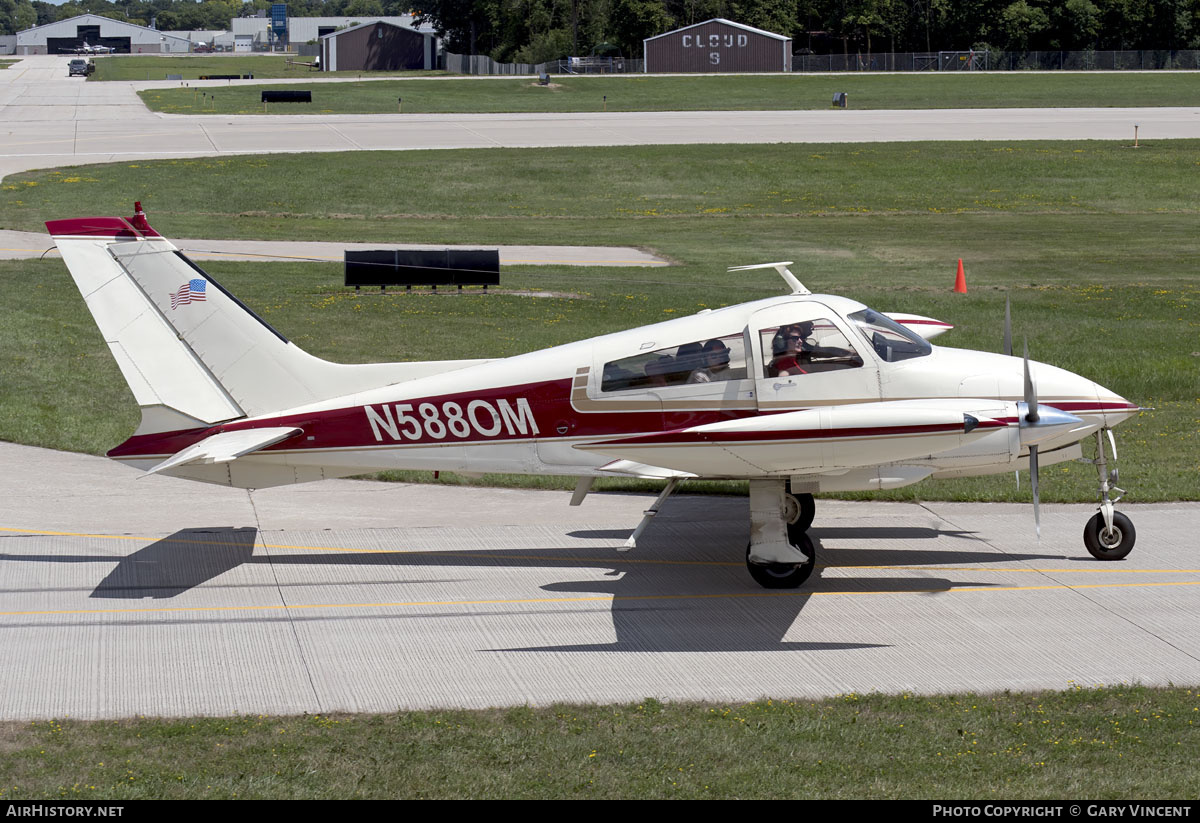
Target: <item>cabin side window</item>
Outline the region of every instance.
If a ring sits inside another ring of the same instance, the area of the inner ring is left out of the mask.
[[[643,390],[667,387],[745,379],[748,374],[744,338],[742,333],[690,342],[639,354],[605,363],[600,391],[605,393],[638,389]]]
[[[841,330],[829,319],[821,318],[759,330],[764,361],[762,374],[765,378],[784,377],[861,367],[864,361]]]

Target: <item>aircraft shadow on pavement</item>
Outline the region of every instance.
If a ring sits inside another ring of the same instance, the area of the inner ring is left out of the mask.
[[[815,528],[811,532],[819,557],[818,569],[801,590],[761,590],[748,579],[738,547],[745,544],[739,520],[705,522],[672,519],[652,524],[632,553],[618,553],[613,545],[452,551],[406,547],[393,552],[254,552],[259,533],[253,528],[198,528],[182,530],[127,555],[95,588],[91,597],[121,599],[171,599],[245,564],[260,564],[391,569],[463,569],[468,575],[411,576],[405,581],[385,573],[377,582],[382,585],[453,586],[491,568],[587,569],[588,580],[548,582],[538,588],[550,594],[610,595],[614,641],[601,643],[565,643],[490,651],[661,652],[774,651],[839,651],[880,647],[880,643],[786,640],[802,611],[813,596],[876,593],[939,594],[961,587],[982,588],[991,583],[942,577],[829,575],[831,569],[854,567],[894,568],[920,566],[1009,563],[1022,560],[1061,559],[1061,555],[1010,554],[952,548],[888,547],[889,538],[898,542],[945,537],[974,540],[969,534],[910,527]],[[581,530],[574,536],[616,542],[629,533],[625,530]],[[825,544],[849,539],[876,544],[870,547],[837,548]],[[81,562],[82,558],[46,557],[48,562]],[[346,619],[312,614],[285,619]],[[464,609],[463,616],[479,617],[478,609]],[[441,611],[428,616],[446,618],[456,615]],[[389,614],[378,619],[397,619],[403,615]],[[271,585],[288,586],[286,579]],[[89,559],[112,561],[110,556]]]
[[[986,542],[983,537],[978,537],[975,532],[960,530],[938,529],[927,527],[882,526],[876,527],[844,527],[822,528],[813,526],[814,533],[818,532],[826,537],[835,537],[843,539],[891,539],[895,540],[934,539],[940,537],[951,537]],[[597,529],[593,530],[577,530],[566,533],[570,536],[585,539],[626,539],[632,534],[633,529]]]
[[[90,597],[124,599],[146,598],[159,599],[173,598],[252,560],[258,532],[255,528],[198,528],[183,530],[155,542],[120,560],[112,570],[96,587]]]
[[[618,553],[613,546],[459,551],[319,552],[254,553],[256,529],[186,529],[128,555],[97,587],[93,597],[128,598],[171,598],[244,564],[324,566],[330,569],[362,567],[471,570],[462,580],[477,579],[478,572],[499,566],[512,568],[587,569],[588,580],[549,582],[538,587],[549,594],[611,595],[613,641],[598,643],[560,643],[483,651],[532,652],[683,652],[776,651],[830,652],[882,647],[874,643],[822,640],[788,640],[802,611],[813,596],[834,594],[943,593],[958,587],[979,588],[990,584],[937,577],[824,576],[829,566],[854,565],[887,566],[974,563],[1016,559],[992,552],[827,549],[813,530],[818,554],[823,562],[803,589],[772,591],[757,588],[727,550],[730,534],[713,534],[712,524],[673,523],[648,531],[633,554]],[[454,586],[458,574],[398,581],[385,575],[378,582],[389,585]],[[286,618],[338,620],[345,617],[309,615]],[[456,613],[440,611],[425,616],[441,619],[453,618]],[[467,607],[461,616],[479,618],[479,610]],[[411,616],[388,614],[379,620]],[[501,607],[498,617],[510,613]]]
[[[972,563],[1016,559],[988,552],[879,550],[837,550],[824,547],[815,530],[812,534],[819,561],[816,571],[802,588],[791,590],[756,589],[739,566],[665,567],[646,574],[636,567],[605,580],[552,583],[540,587],[549,592],[612,595],[614,642],[594,644],[568,644],[495,650],[513,652],[639,652],[840,651],[887,647],[876,643],[787,640],[794,627],[804,630],[796,621],[812,597],[837,594],[898,593],[941,594],[960,587],[983,588],[994,584],[975,581],[955,581],[940,577],[848,577],[826,576],[828,569],[846,565],[889,566]],[[637,551],[655,552],[653,541],[642,541]],[[862,634],[853,628],[847,634]]]
[[[611,595],[613,643],[554,643],[538,646],[480,649],[495,652],[710,652],[783,651],[827,652],[884,647],[879,644],[857,642],[791,641],[785,639],[814,592],[946,592],[957,586],[979,587],[988,584],[925,577],[921,579],[881,578],[825,581],[819,568],[803,590],[765,591],[751,582],[740,563],[687,562],[680,559],[678,545],[659,563],[655,558],[667,553],[667,547],[647,538],[637,551],[641,556],[619,554],[612,548],[565,548],[455,552],[412,552],[322,555],[309,554],[276,556],[260,561],[284,564],[370,565],[481,569],[503,566],[517,568],[588,568],[592,579],[542,584],[539,589],[552,597]],[[477,609],[463,609],[461,617],[479,618]],[[422,584],[452,584],[457,581],[444,578]],[[439,613],[426,616],[444,620],[452,613]],[[498,616],[511,615],[508,611],[492,611]],[[608,569],[599,580],[596,569]]]

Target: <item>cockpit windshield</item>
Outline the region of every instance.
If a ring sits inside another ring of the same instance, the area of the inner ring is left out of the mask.
[[[871,309],[863,309],[848,316],[881,359],[889,363],[928,355],[932,352],[932,347],[925,339],[889,318]]]

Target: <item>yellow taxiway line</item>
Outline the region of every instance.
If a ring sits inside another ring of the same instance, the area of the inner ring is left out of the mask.
[[[100,609],[38,610],[0,611],[0,616],[25,616],[100,615],[135,613],[146,613],[280,611],[322,609],[355,609],[457,607],[506,605],[604,603],[667,600],[677,601],[726,599],[917,594],[986,593],[1012,591],[1070,590],[1106,588],[1184,586],[1198,586],[1200,581],[1181,581],[1177,582],[1109,583],[1078,585],[1006,586],[916,590],[904,592],[867,590],[830,592],[796,590],[700,594],[596,595],[553,598],[523,598],[472,600],[447,600],[340,603],[278,604],[254,606],[189,606]]]
[[[10,616],[154,613],[279,611],[318,609],[362,609],[413,608],[582,603],[608,603],[632,601],[730,599],[776,597],[814,597],[913,594],[941,594],[1194,586],[1200,585],[1200,580],[1181,580],[1011,586],[977,586],[923,589],[904,592],[889,590],[833,591],[790,590],[782,591],[755,591],[705,594],[584,595],[572,597],[487,599],[483,600],[432,600],[377,602],[287,604],[224,606],[175,606],[99,609],[38,610],[0,611],[0,616]],[[1043,569],[1004,567],[951,566],[890,566],[889,565],[820,566],[828,570],[883,570],[887,571],[1029,573],[1200,575],[1200,569],[1058,568]],[[600,558],[585,558],[527,554],[505,556],[510,559],[561,563],[614,565],[643,564],[722,566],[740,566],[740,563],[717,561],[676,561],[609,556]],[[230,542],[126,535],[108,535],[0,527],[0,533],[55,536],[150,543],[170,542],[187,545],[228,547]],[[446,552],[427,550],[366,549],[341,547],[256,543],[255,548],[369,554],[432,555]],[[453,551],[454,557],[495,559],[495,555]]]
[[[847,565],[817,564],[820,569],[912,571],[957,571],[1023,573],[1122,574],[1200,574],[1200,569],[1157,569],[1131,568],[1106,564],[1100,568],[1042,568],[989,566],[985,567],[942,564],[919,566],[902,566],[882,564]],[[495,559],[495,553],[484,553],[421,549],[415,550],[263,543],[256,541],[254,548],[345,553],[411,555],[441,555],[452,554],[456,557]],[[147,543],[171,543],[183,545],[229,547],[230,541],[131,535],[116,535],[0,527],[0,533],[72,537],[105,540],[120,540]],[[506,559],[521,560],[612,564],[618,562],[624,564],[650,563],[667,565],[742,566],[740,562],[724,561],[642,559],[622,554],[599,557],[580,557],[564,558],[560,555],[505,554]]]

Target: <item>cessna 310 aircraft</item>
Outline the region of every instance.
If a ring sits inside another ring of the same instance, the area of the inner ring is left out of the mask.
[[[46,225],[143,412],[138,430],[107,456],[146,471],[236,487],[259,488],[393,469],[561,474],[581,477],[571,505],[580,504],[595,477],[619,475],[664,479],[667,486],[624,546],[632,549],[651,517],[683,478],[740,478],[749,480],[750,526],[747,567],[758,584],[771,588],[799,587],[814,569],[817,551],[806,533],[814,517],[816,492],[897,488],[929,478],[1031,471],[1036,518],[1038,466],[1082,458],[1081,439],[1096,437],[1100,506],[1085,528],[1085,547],[1100,560],[1126,557],[1136,538],[1131,522],[1113,508],[1118,473],[1106,471],[1104,433],[1117,456],[1110,429],[1138,412],[1138,406],[1086,378],[1027,358],[931,346],[927,340],[950,325],[915,315],[886,315],[848,298],[810,293],[782,263],[732,269],[776,268],[791,293],[507,358],[347,365],[316,359],[288,341],[151,228],[138,202],[134,216],[57,220]]]
[[[86,54],[90,55],[97,54],[109,54],[116,50],[112,47],[100,45],[92,46],[84,39],[81,46],[71,49],[70,52],[76,54]]]

